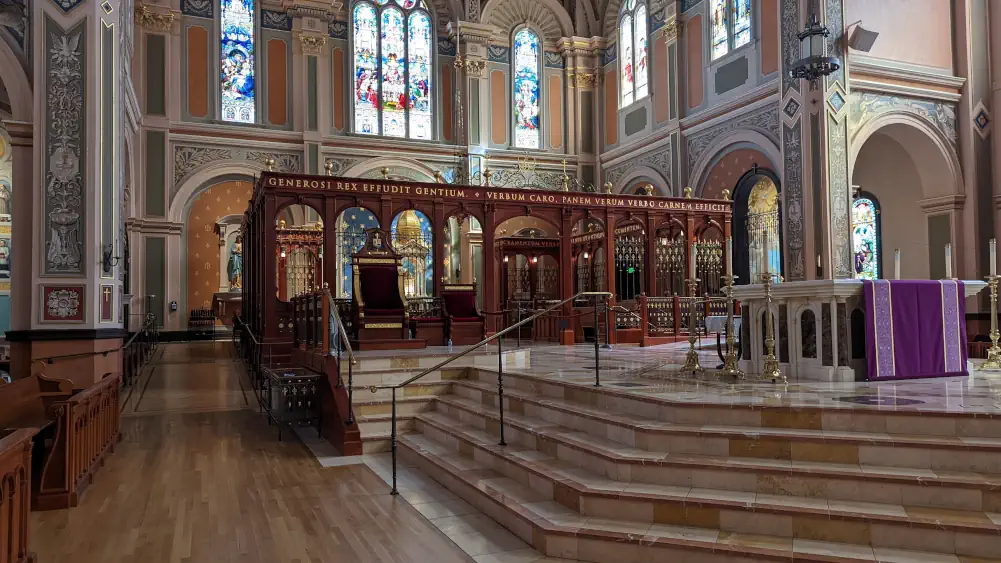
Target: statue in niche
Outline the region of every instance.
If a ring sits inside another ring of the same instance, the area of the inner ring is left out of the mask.
[[[11,214],[11,205],[10,207],[11,192],[9,186],[4,183],[0,183],[0,217],[6,220],[10,220]]]
[[[10,279],[11,274],[10,261],[10,240],[7,238],[0,238],[0,279]]]
[[[228,261],[227,268],[227,272],[231,290],[235,290],[242,289],[242,236],[238,235],[233,244]]]

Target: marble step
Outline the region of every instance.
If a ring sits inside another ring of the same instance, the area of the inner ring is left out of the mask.
[[[648,523],[692,527],[731,533],[770,535],[794,540],[821,541],[897,549],[916,547],[924,551],[980,557],[1001,558],[1001,514],[953,510],[907,507],[880,503],[830,502],[826,499],[760,494],[740,494],[729,491],[684,487],[637,485],[625,480],[607,479],[547,453],[509,442],[507,447],[497,446],[495,435],[472,428],[454,419],[436,413],[417,416],[418,435],[408,435],[403,439],[416,447],[431,451],[437,447],[443,447],[516,481],[534,493],[552,498],[561,504],[590,518],[639,521]]]
[[[659,421],[556,398],[538,397],[519,390],[507,389],[505,395],[505,412],[521,413],[582,432],[651,451],[701,455],[882,466],[912,469],[995,474],[1001,482],[1001,439],[946,436],[893,435],[881,433],[727,426],[722,423],[702,426]],[[493,383],[466,380],[457,382],[452,392],[475,402],[497,409],[497,386]]]
[[[881,466],[733,457],[651,452],[515,413],[505,412],[506,442],[544,449],[609,478],[630,480],[638,483],[716,489],[745,493],[775,494],[858,502],[884,502],[919,507],[1001,512],[1001,476],[972,473],[935,472],[930,470],[912,470]],[[480,430],[499,431],[498,415],[494,407],[486,408],[468,399],[450,395],[436,399],[436,411]]]
[[[421,380],[396,390],[397,401],[414,396],[432,396],[448,393],[452,382],[448,380]],[[391,399],[393,394],[392,389],[377,389],[373,393],[370,387],[361,386],[356,383],[353,387],[353,402],[357,409],[358,404],[384,401],[388,403]]]
[[[357,417],[357,422],[362,437],[377,435],[382,435],[389,436],[392,429],[392,416],[388,414],[384,415],[366,415]],[[414,414],[408,415],[400,415],[397,419],[397,433],[401,434],[414,428]],[[424,409],[420,409],[416,412],[421,412],[433,410],[433,403],[428,401]]]
[[[996,414],[906,410],[895,410],[893,406],[865,406],[846,403],[840,408],[770,404],[751,405],[697,400],[682,400],[639,393],[633,385],[655,388],[658,382],[643,380],[632,382],[611,382],[595,388],[592,381],[562,380],[520,372],[504,372],[505,389],[518,390],[539,397],[562,399],[620,413],[630,413],[651,420],[701,426],[723,424],[748,428],[779,428],[801,430],[821,430],[829,432],[863,432],[896,435],[948,436],[970,438],[1001,438],[1001,413]],[[496,385],[497,373],[487,368],[469,369],[469,379]]]
[[[376,385],[398,384],[421,373],[423,370],[407,369],[389,369],[387,370],[364,371],[354,370],[352,376],[354,386],[356,390]],[[465,377],[466,368],[441,369],[429,373],[414,384],[421,384],[433,382],[449,381]],[[347,377],[346,372],[343,376],[345,383]]]
[[[732,563],[736,561],[872,562],[899,563],[909,562],[954,563],[973,560],[949,554],[903,549],[841,543],[763,534],[747,534],[723,530],[619,519],[609,519],[586,516],[555,501],[548,491],[533,488],[494,470],[468,453],[457,453],[441,444],[423,438],[418,433],[402,437],[400,444],[401,462],[414,465],[459,496],[548,556],[603,563],[636,563],[654,561],[672,561],[698,563]],[[1001,560],[977,558],[982,563]]]

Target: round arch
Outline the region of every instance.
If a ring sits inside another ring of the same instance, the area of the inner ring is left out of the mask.
[[[694,164],[688,178],[688,185],[693,187],[695,197],[701,197],[711,165],[730,152],[743,148],[751,148],[759,151],[769,159],[770,163],[758,163],[763,167],[767,167],[777,171],[781,171],[780,165],[782,161],[780,149],[772,140],[762,133],[752,130],[743,129],[720,136],[703,151],[702,155]],[[784,179],[780,175],[779,182]]]
[[[556,0],[495,0],[486,4],[480,16],[480,23],[495,25],[503,30],[512,30],[516,27],[526,23],[531,24],[539,34],[543,44],[556,45],[561,37],[574,37],[574,29],[572,20],[564,7]]]
[[[414,172],[417,176],[411,180],[433,182],[435,175],[435,170],[420,161],[395,157],[379,157],[353,165],[344,172],[342,176],[358,178],[366,177],[381,178],[381,168],[388,168],[392,171],[401,169]]]
[[[949,139],[925,119],[913,113],[905,111],[889,111],[879,115],[864,123],[852,134],[849,153],[849,163],[850,177],[854,177],[856,161],[867,140],[877,133],[886,134],[900,144],[912,157],[916,164],[922,162],[931,163],[936,152],[947,165],[945,174],[935,174],[939,169],[933,164],[917,167],[922,177],[924,187],[933,186],[951,185],[952,190],[944,193],[923,193],[925,198],[962,193],[964,185],[962,171],[958,156]],[[906,133],[919,132],[918,136]]]
[[[14,121],[33,122],[33,97],[31,83],[19,59],[5,41],[0,40],[0,76],[10,99],[12,116]]]
[[[184,223],[190,202],[200,193],[209,187],[221,182],[238,180],[255,183],[258,175],[265,170],[264,165],[251,161],[223,161],[207,165],[189,176],[183,181],[170,200],[168,211],[168,221],[175,223]]]
[[[654,186],[657,196],[670,197],[672,194],[671,186],[667,179],[659,172],[652,168],[647,166],[638,166],[631,169],[619,179],[613,189],[615,193],[624,193],[627,188],[640,181],[648,182]]]

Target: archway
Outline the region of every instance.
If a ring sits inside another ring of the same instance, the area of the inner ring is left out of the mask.
[[[473,284],[476,288],[477,305],[482,308],[483,280],[483,230],[480,221],[472,215],[458,216],[454,215],[449,217],[443,230],[445,254],[444,258],[445,284]]]
[[[366,239],[365,230],[373,228],[381,228],[377,216],[374,212],[364,207],[351,207],[341,212],[336,221],[335,228],[337,277],[331,285],[334,289],[333,295],[340,299],[353,299],[353,285],[352,256],[363,248]]]
[[[400,212],[394,217],[391,227],[393,247],[401,257],[401,265],[403,272],[405,297],[410,298],[420,298],[429,297],[434,294],[434,281],[433,277],[434,263],[433,241],[434,237],[431,221],[423,212],[411,209]]]
[[[508,219],[495,227],[497,255],[500,261],[500,283],[501,309],[510,310],[519,307],[529,310],[535,302],[560,298],[559,246],[558,229],[544,220],[530,216],[520,216]]]
[[[759,283],[761,274],[767,272],[781,276],[783,266],[782,253],[782,209],[780,189],[777,176],[773,171],[755,166],[740,178],[736,186],[733,198],[734,212],[733,218],[734,262],[734,271],[738,277],[736,283],[741,284]]]
[[[317,210],[305,204],[292,204],[278,211],[275,221],[276,237],[278,252],[276,263],[276,295],[280,301],[287,302],[293,297],[306,293],[316,291],[324,285],[324,226]]]
[[[943,142],[939,133],[917,117],[896,115],[879,118],[860,130],[853,161],[852,182],[879,203],[879,246],[885,255],[893,255],[895,249],[901,250],[901,278],[906,279],[938,279],[945,276],[944,245],[954,241],[956,233],[963,230],[965,226],[954,224],[959,216],[954,195],[962,192],[962,181],[951,146]],[[967,241],[974,235],[970,224]],[[882,276],[886,276],[884,257]]]

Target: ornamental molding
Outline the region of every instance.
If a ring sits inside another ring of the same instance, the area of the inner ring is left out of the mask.
[[[717,125],[693,135],[688,138],[688,150],[689,176],[693,171],[694,167],[699,161],[704,152],[722,135],[739,130],[752,130],[764,134],[778,146],[778,132],[779,128],[778,107],[773,103],[769,103],[756,110],[735,118],[729,118]]]
[[[45,208],[47,223],[45,231],[45,258],[44,269],[46,274],[83,274],[84,251],[81,233],[84,227],[83,214],[85,207],[84,179],[86,172],[86,129],[84,60],[85,62],[86,28],[81,24],[69,31],[64,31],[53,20],[45,19],[45,50],[48,56],[45,62],[45,81],[46,85],[45,112],[47,119],[45,135]]]
[[[134,17],[135,24],[151,31],[163,33],[170,33],[176,18],[175,14],[170,12],[166,13],[152,10],[142,2],[135,6]]]
[[[665,143],[658,148],[606,168],[604,178],[617,187],[619,181],[629,172],[638,167],[647,167],[659,173],[667,184],[669,192],[673,190],[673,186],[670,185],[671,171],[672,170],[670,145]]]
[[[300,34],[299,38],[301,45],[302,53],[305,55],[319,55],[321,54],[326,43],[326,37],[321,35],[312,35]]]
[[[603,81],[603,74],[599,72],[569,72],[568,77],[571,87],[576,88],[594,88],[600,86]]]
[[[595,57],[599,55],[603,42],[603,38],[594,37],[590,38],[580,37],[571,37],[569,38],[562,38],[557,47],[564,58],[568,58],[578,56]]]
[[[482,60],[472,59],[467,58],[466,60],[462,62],[460,66],[464,66],[469,77],[481,78],[486,65],[486,62]]]
[[[669,43],[677,41],[681,37],[682,24],[675,19],[667,22],[663,27],[663,31],[662,32],[667,42]]]
[[[171,200],[186,179],[199,170],[211,164],[223,161],[251,161],[259,164],[266,168],[269,159],[275,160],[274,169],[280,172],[297,173],[302,171],[302,155],[295,153],[281,153],[264,149],[237,149],[217,147],[175,144],[173,148],[174,161],[173,172],[173,186],[171,192]]]
[[[920,118],[939,131],[955,150],[958,142],[957,123],[957,104],[948,102],[879,94],[870,92],[854,92],[849,95],[848,104],[850,108],[848,114],[849,129],[853,138],[872,120],[884,114],[893,112],[909,114]]]
[[[802,124],[798,122],[791,125],[783,125],[782,145],[783,149],[783,191],[785,198],[785,233],[789,255],[787,261],[790,280],[806,280],[804,245],[804,229],[802,175]]]
[[[447,26],[448,37],[453,39],[457,37],[462,43],[473,43],[486,46],[494,35],[497,30],[492,25],[482,24],[466,21],[461,21],[457,22],[450,22]]]

